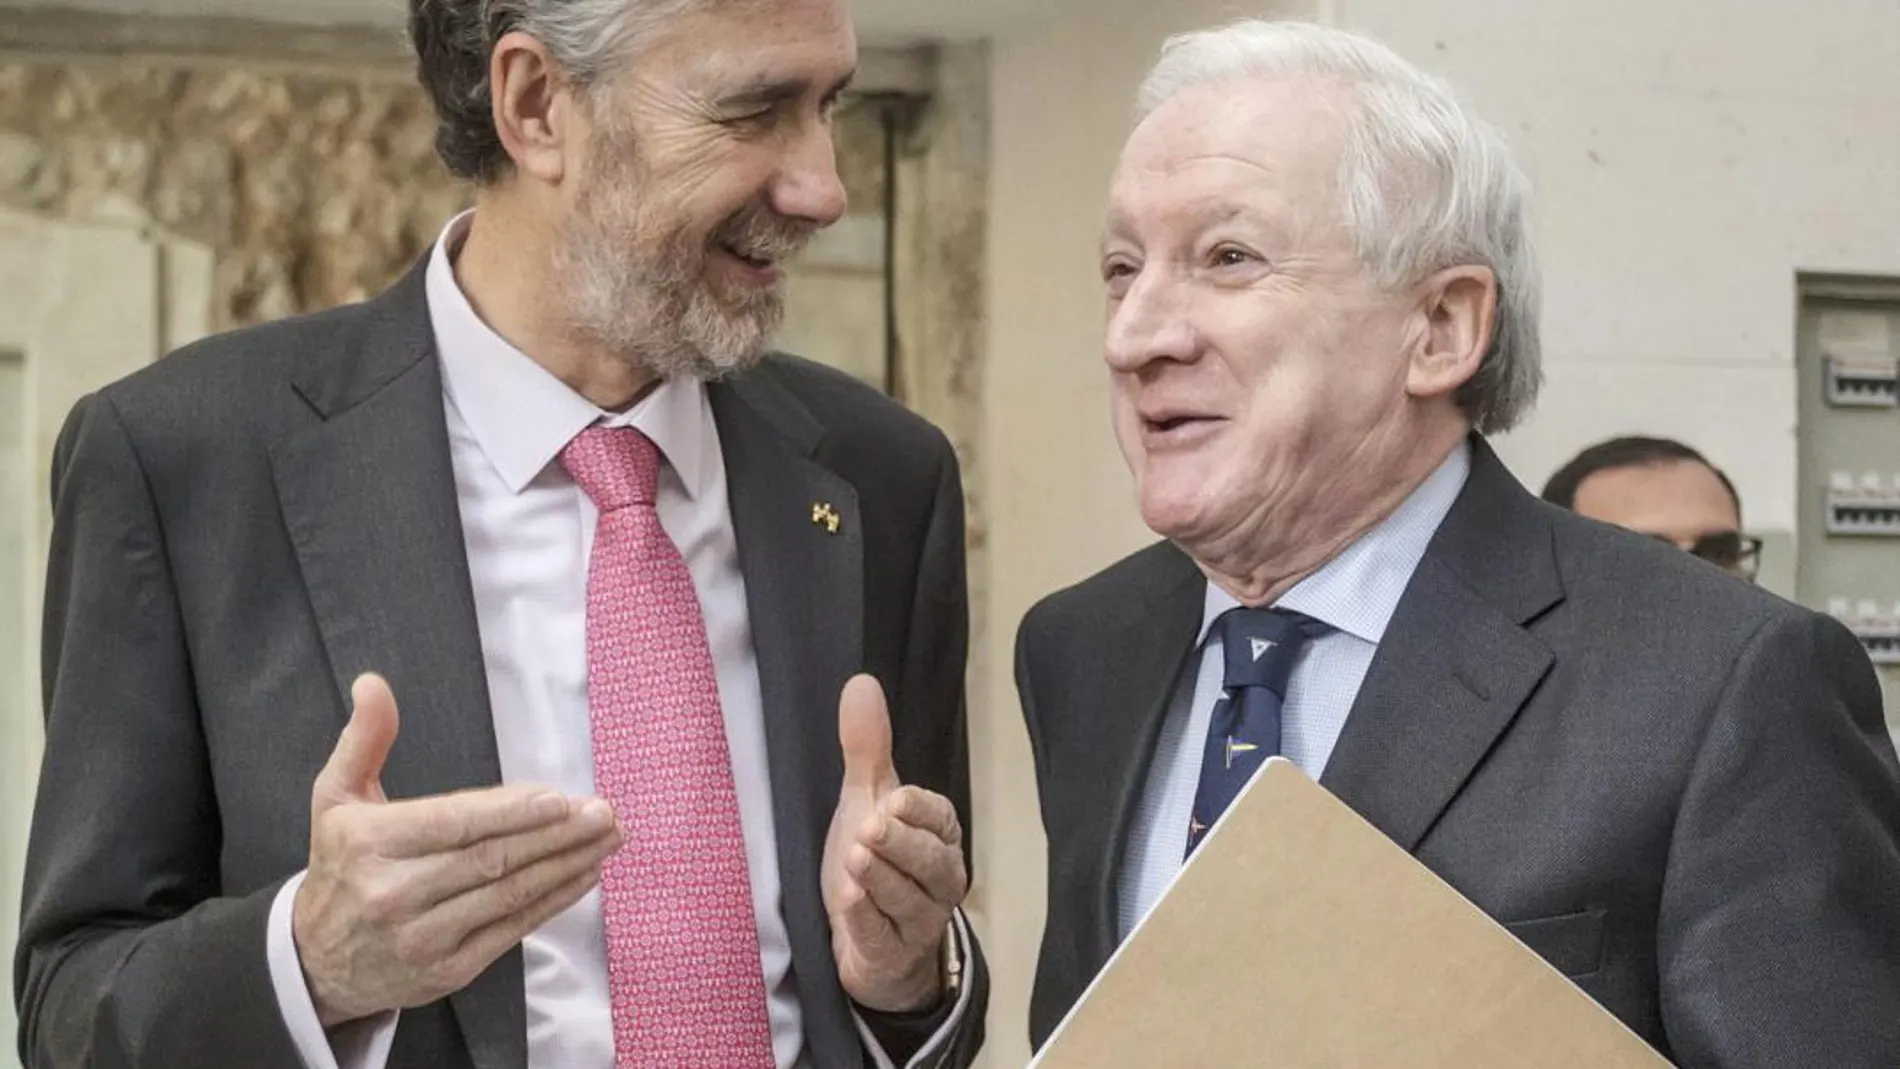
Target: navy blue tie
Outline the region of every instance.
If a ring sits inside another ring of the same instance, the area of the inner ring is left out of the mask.
[[[1299,614],[1283,610],[1236,608],[1225,613],[1214,623],[1223,645],[1225,667],[1222,696],[1216,701],[1209,726],[1187,843],[1189,855],[1266,760],[1281,752],[1283,703],[1295,661],[1306,640],[1330,630],[1329,626]]]

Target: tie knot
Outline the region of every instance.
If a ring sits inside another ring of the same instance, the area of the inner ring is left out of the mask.
[[[634,505],[653,505],[656,496],[659,464],[659,450],[648,437],[635,428],[594,426],[583,430],[563,448],[559,458],[563,466],[602,513]]]
[[[1283,699],[1297,655],[1307,639],[1330,631],[1328,626],[1304,615],[1285,610],[1237,608],[1224,613],[1216,623],[1221,629],[1225,666],[1224,687],[1265,687]]]

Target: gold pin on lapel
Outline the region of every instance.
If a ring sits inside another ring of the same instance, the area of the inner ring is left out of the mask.
[[[822,527],[830,534],[838,535],[841,524],[841,518],[829,503],[814,503],[812,507],[811,518],[813,524]]]

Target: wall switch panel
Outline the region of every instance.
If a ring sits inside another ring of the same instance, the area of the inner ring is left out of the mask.
[[[1900,475],[1890,481],[1877,473],[1867,473],[1856,480],[1850,473],[1836,472],[1831,477],[1826,499],[1826,529],[1830,534],[1900,538]]]
[[[1827,404],[1834,407],[1900,408],[1900,357],[1850,357],[1829,356],[1824,359],[1825,388]]]
[[[1867,651],[1871,660],[1877,665],[1900,665],[1900,605],[1893,606],[1892,611],[1883,611],[1879,603],[1865,599],[1853,602],[1846,598],[1836,597],[1828,600],[1828,612],[1851,630]]]
[[[1888,725],[1900,738],[1900,600],[1900,277],[1803,273],[1797,279],[1799,305],[1795,340],[1797,403],[1797,510],[1793,567],[1797,600],[1839,618],[1857,637],[1878,669]]]

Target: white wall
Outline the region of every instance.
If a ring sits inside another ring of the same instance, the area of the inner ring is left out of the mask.
[[[979,869],[986,942],[995,974],[989,1066],[1022,1065],[1027,995],[1043,911],[1043,854],[1031,771],[1009,671],[1016,622],[1033,601],[1147,542],[1106,423],[1106,381],[1099,362],[1102,303],[1093,261],[1106,183],[1124,133],[1132,92],[1164,34],[1247,14],[1315,17],[1382,36],[1411,59],[1451,77],[1513,138],[1537,183],[1546,279],[1547,393],[1533,421],[1500,443],[1504,458],[1534,487],[1581,445],[1624,431],[1677,435],[1702,448],[1737,479],[1752,526],[1786,534],[1795,523],[1795,271],[1900,272],[1900,5],[1891,0],[1677,0],[1669,5],[1625,0],[1308,0],[1290,5],[1100,0],[1042,29],[997,37],[993,55],[994,124],[983,479],[989,507],[989,685],[976,715]]]
[[[1900,5],[1891,0],[1674,0],[1546,0],[1532,5],[1470,0],[1336,0],[1340,25],[1377,35],[1403,54],[1455,81],[1513,140],[1536,182],[1546,282],[1547,391],[1534,419],[1500,444],[1503,455],[1523,477],[1539,482],[1578,448],[1618,432],[1637,431],[1680,437],[1701,448],[1736,479],[1752,526],[1788,533],[1795,526],[1795,280],[1798,269],[1900,274]]]
[[[39,614],[50,513],[48,504],[51,454],[60,426],[77,398],[156,359],[159,353],[203,335],[208,328],[213,264],[208,249],[153,241],[135,225],[64,225],[0,212],[0,351],[23,357],[0,391],[0,493],[8,523],[0,544],[0,611],[18,614],[0,624],[0,780],[0,960],[10,979],[28,818],[37,780],[42,737],[39,686]],[[0,1067],[15,1066],[13,998],[0,999]]]

